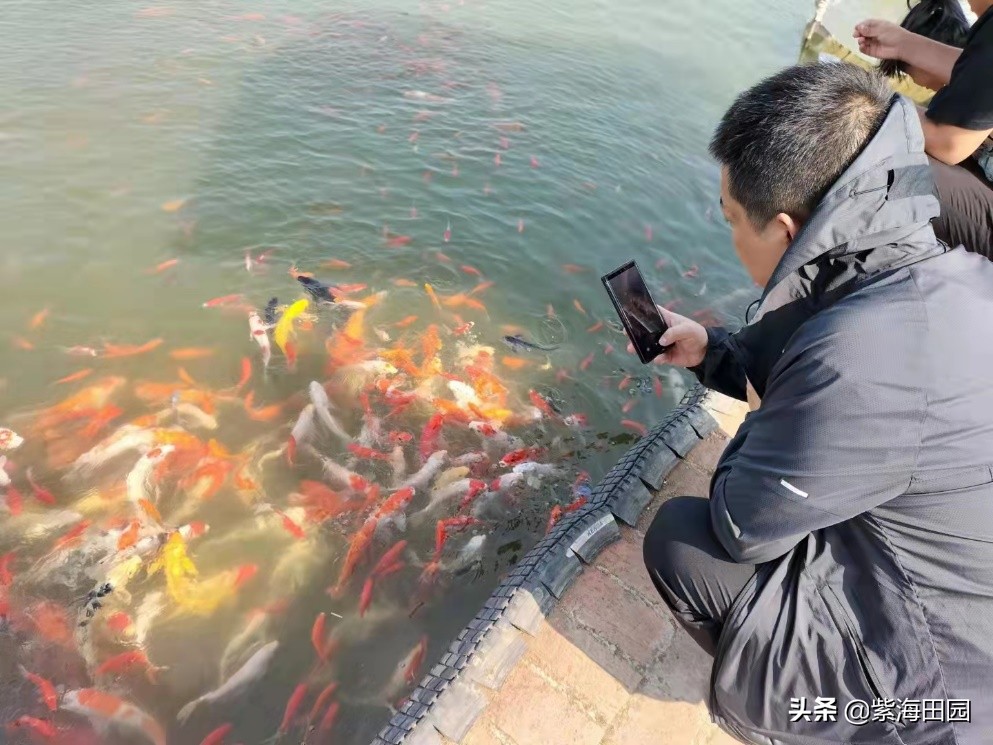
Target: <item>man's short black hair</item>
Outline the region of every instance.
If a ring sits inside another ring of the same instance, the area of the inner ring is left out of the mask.
[[[786,213],[797,219],[806,219],[826,192],[875,134],[889,110],[893,93],[885,79],[876,73],[850,64],[820,63],[812,65],[789,67],[756,85],[739,96],[724,115],[710,143],[710,153],[727,169],[729,194],[743,206],[753,224],[762,227],[777,214]]]

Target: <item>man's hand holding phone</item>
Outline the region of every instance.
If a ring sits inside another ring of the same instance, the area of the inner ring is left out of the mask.
[[[708,337],[705,327],[696,321],[660,307],[659,311],[669,328],[660,338],[660,345],[671,347],[656,358],[655,363],[668,364],[685,367],[695,367],[703,362],[708,346]]]

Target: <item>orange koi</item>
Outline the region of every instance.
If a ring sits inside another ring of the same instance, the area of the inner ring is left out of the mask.
[[[585,371],[589,368],[593,361],[595,356],[595,352],[592,352],[580,362],[579,368],[581,371]]]
[[[624,419],[619,423],[623,426],[635,432],[641,436],[644,436],[647,432],[647,428],[644,424],[628,419]]]
[[[145,674],[150,682],[156,683],[157,673],[166,668],[160,668],[151,664],[145,652],[141,650],[128,650],[110,658],[100,665],[95,671],[95,676],[110,675],[115,675],[129,672],[133,669],[138,668],[144,669]]]
[[[394,492],[376,511],[373,516],[373,519],[378,520],[386,518],[403,509],[408,505],[415,495],[415,491],[413,487],[405,487]]]
[[[174,360],[183,361],[201,359],[213,356],[216,352],[212,349],[199,347],[188,347],[175,349],[169,352],[169,356]]]
[[[422,460],[426,461],[431,454],[436,450],[435,446],[444,421],[444,414],[439,413],[435,413],[429,420],[422,431],[420,446],[419,450]]]
[[[128,528],[122,533],[118,539],[117,546],[117,551],[123,551],[132,546],[137,542],[141,523],[137,520],[132,520]]]
[[[53,382],[53,385],[62,384],[66,384],[79,381],[87,377],[94,372],[92,368],[86,368],[59,379]]]
[[[389,462],[390,458],[390,454],[356,444],[350,443],[347,447],[348,451],[360,458],[378,460]]]
[[[566,273],[571,274],[577,274],[584,273],[590,270],[586,267],[574,264],[564,264],[560,266]]]
[[[335,269],[348,269],[352,266],[349,262],[335,258],[324,262],[320,265],[322,268]]]
[[[393,284],[398,287],[416,287],[417,283],[411,280],[404,278],[398,278],[393,280]]]
[[[578,299],[574,299],[573,304],[576,309],[585,316],[588,315],[586,311]]]
[[[336,290],[341,294],[350,294],[363,291],[369,288],[367,284],[355,283],[353,284],[344,284],[333,287],[332,289]]]
[[[531,362],[522,358],[509,356],[503,356],[501,359],[501,363],[505,366],[513,370],[519,370],[527,367],[531,365]]]
[[[68,547],[80,542],[82,536],[92,524],[92,520],[83,519],[58,539],[53,547],[53,551],[57,551]]]
[[[493,286],[496,282],[488,280],[479,283],[470,291],[469,295],[475,295],[480,294],[488,289]]]
[[[621,408],[622,414],[627,414],[635,407],[637,403],[637,399],[631,399],[624,404]]]
[[[240,294],[230,294],[228,295],[213,298],[203,303],[201,307],[208,308],[212,308],[232,305],[245,301],[244,295]]]
[[[15,335],[11,337],[11,342],[15,347],[24,351],[30,351],[35,349],[35,345],[28,340],[22,337]]]
[[[628,389],[633,380],[633,378],[629,375],[625,375],[620,382],[618,386],[618,391],[624,391]]]
[[[662,384],[660,379],[656,376],[654,379],[654,383],[653,386],[655,395],[659,398],[661,398],[663,394],[663,389]]]
[[[245,411],[252,420],[257,421],[272,421],[281,415],[283,409],[282,405],[274,404],[255,409],[252,407],[254,392],[250,392],[246,398],[244,404]]]
[[[370,517],[363,524],[351,541],[336,584],[332,587],[328,588],[327,592],[333,597],[339,597],[345,588],[356,567],[365,557],[370,547],[378,520],[374,517]]]
[[[173,258],[160,263],[148,270],[148,273],[152,274],[159,273],[166,271],[177,266],[180,260],[177,258]]]
[[[129,630],[133,629],[133,621],[127,613],[122,611],[118,611],[107,617],[106,624],[109,629],[117,634],[126,634]]]
[[[412,237],[408,235],[398,235],[387,238],[386,245],[391,248],[397,248],[409,245],[412,241]]]
[[[29,321],[28,326],[31,330],[37,330],[44,324],[50,313],[50,309],[46,307],[34,314]]]
[[[47,601],[42,601],[30,607],[25,613],[34,625],[38,634],[49,641],[59,644],[67,648],[72,648],[74,643],[72,631],[65,610],[60,606]]]
[[[304,530],[286,514],[278,510],[275,510],[276,514],[280,516],[283,527],[296,539],[302,539],[306,538],[306,534]]]
[[[55,711],[58,706],[58,699],[56,690],[53,684],[48,680],[27,670],[24,666],[19,666],[20,671],[24,677],[36,686],[41,700],[47,707],[51,711]]]
[[[105,342],[103,354],[104,358],[120,358],[140,355],[152,351],[165,342],[162,338],[155,338],[141,345],[118,345],[110,344]]]
[[[462,265],[461,270],[465,273],[472,276],[481,277],[483,276],[481,271],[476,268],[469,265]]]
[[[587,331],[589,333],[595,333],[603,329],[605,325],[603,321],[599,321],[588,328]]]
[[[168,213],[174,213],[180,210],[187,202],[187,198],[181,198],[168,201],[161,205],[162,210]]]
[[[544,415],[555,418],[556,414],[547,400],[534,390],[532,388],[529,392],[529,398],[533,405],[541,411]]]
[[[394,328],[405,328],[413,324],[418,320],[418,316],[414,315],[410,315],[393,324]]]
[[[139,733],[153,745],[166,745],[166,735],[160,724],[153,718],[133,704],[97,689],[89,688],[69,691],[63,697],[62,708],[87,717],[98,727],[105,727],[111,722],[128,730],[133,733]]]

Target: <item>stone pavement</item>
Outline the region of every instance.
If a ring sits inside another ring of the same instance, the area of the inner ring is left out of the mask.
[[[488,693],[486,708],[462,741],[463,745],[729,745],[737,742],[710,723],[704,702],[711,662],[673,621],[660,600],[643,566],[641,545],[644,532],[661,503],[674,495],[707,495],[711,473],[727,441],[748,411],[744,404],[719,396],[709,399],[707,408],[722,428],[705,439],[670,474],[634,530],[621,526],[621,539],[603,551],[573,585],[544,621],[537,635],[527,639],[528,650],[516,664],[498,692]]]

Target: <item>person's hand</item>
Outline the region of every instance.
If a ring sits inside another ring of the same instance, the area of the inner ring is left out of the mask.
[[[858,24],[855,28],[853,36],[858,43],[859,51],[869,56],[882,60],[900,60],[905,39],[910,32],[891,22],[877,19],[868,19]]]
[[[660,338],[660,343],[664,346],[673,345],[668,351],[662,353],[655,359],[655,363],[675,365],[685,367],[695,367],[703,362],[708,346],[708,337],[705,327],[696,321],[659,307],[660,312],[669,328]]]
[[[746,396],[750,411],[754,412],[761,406],[761,400],[749,381],[746,380]]]

